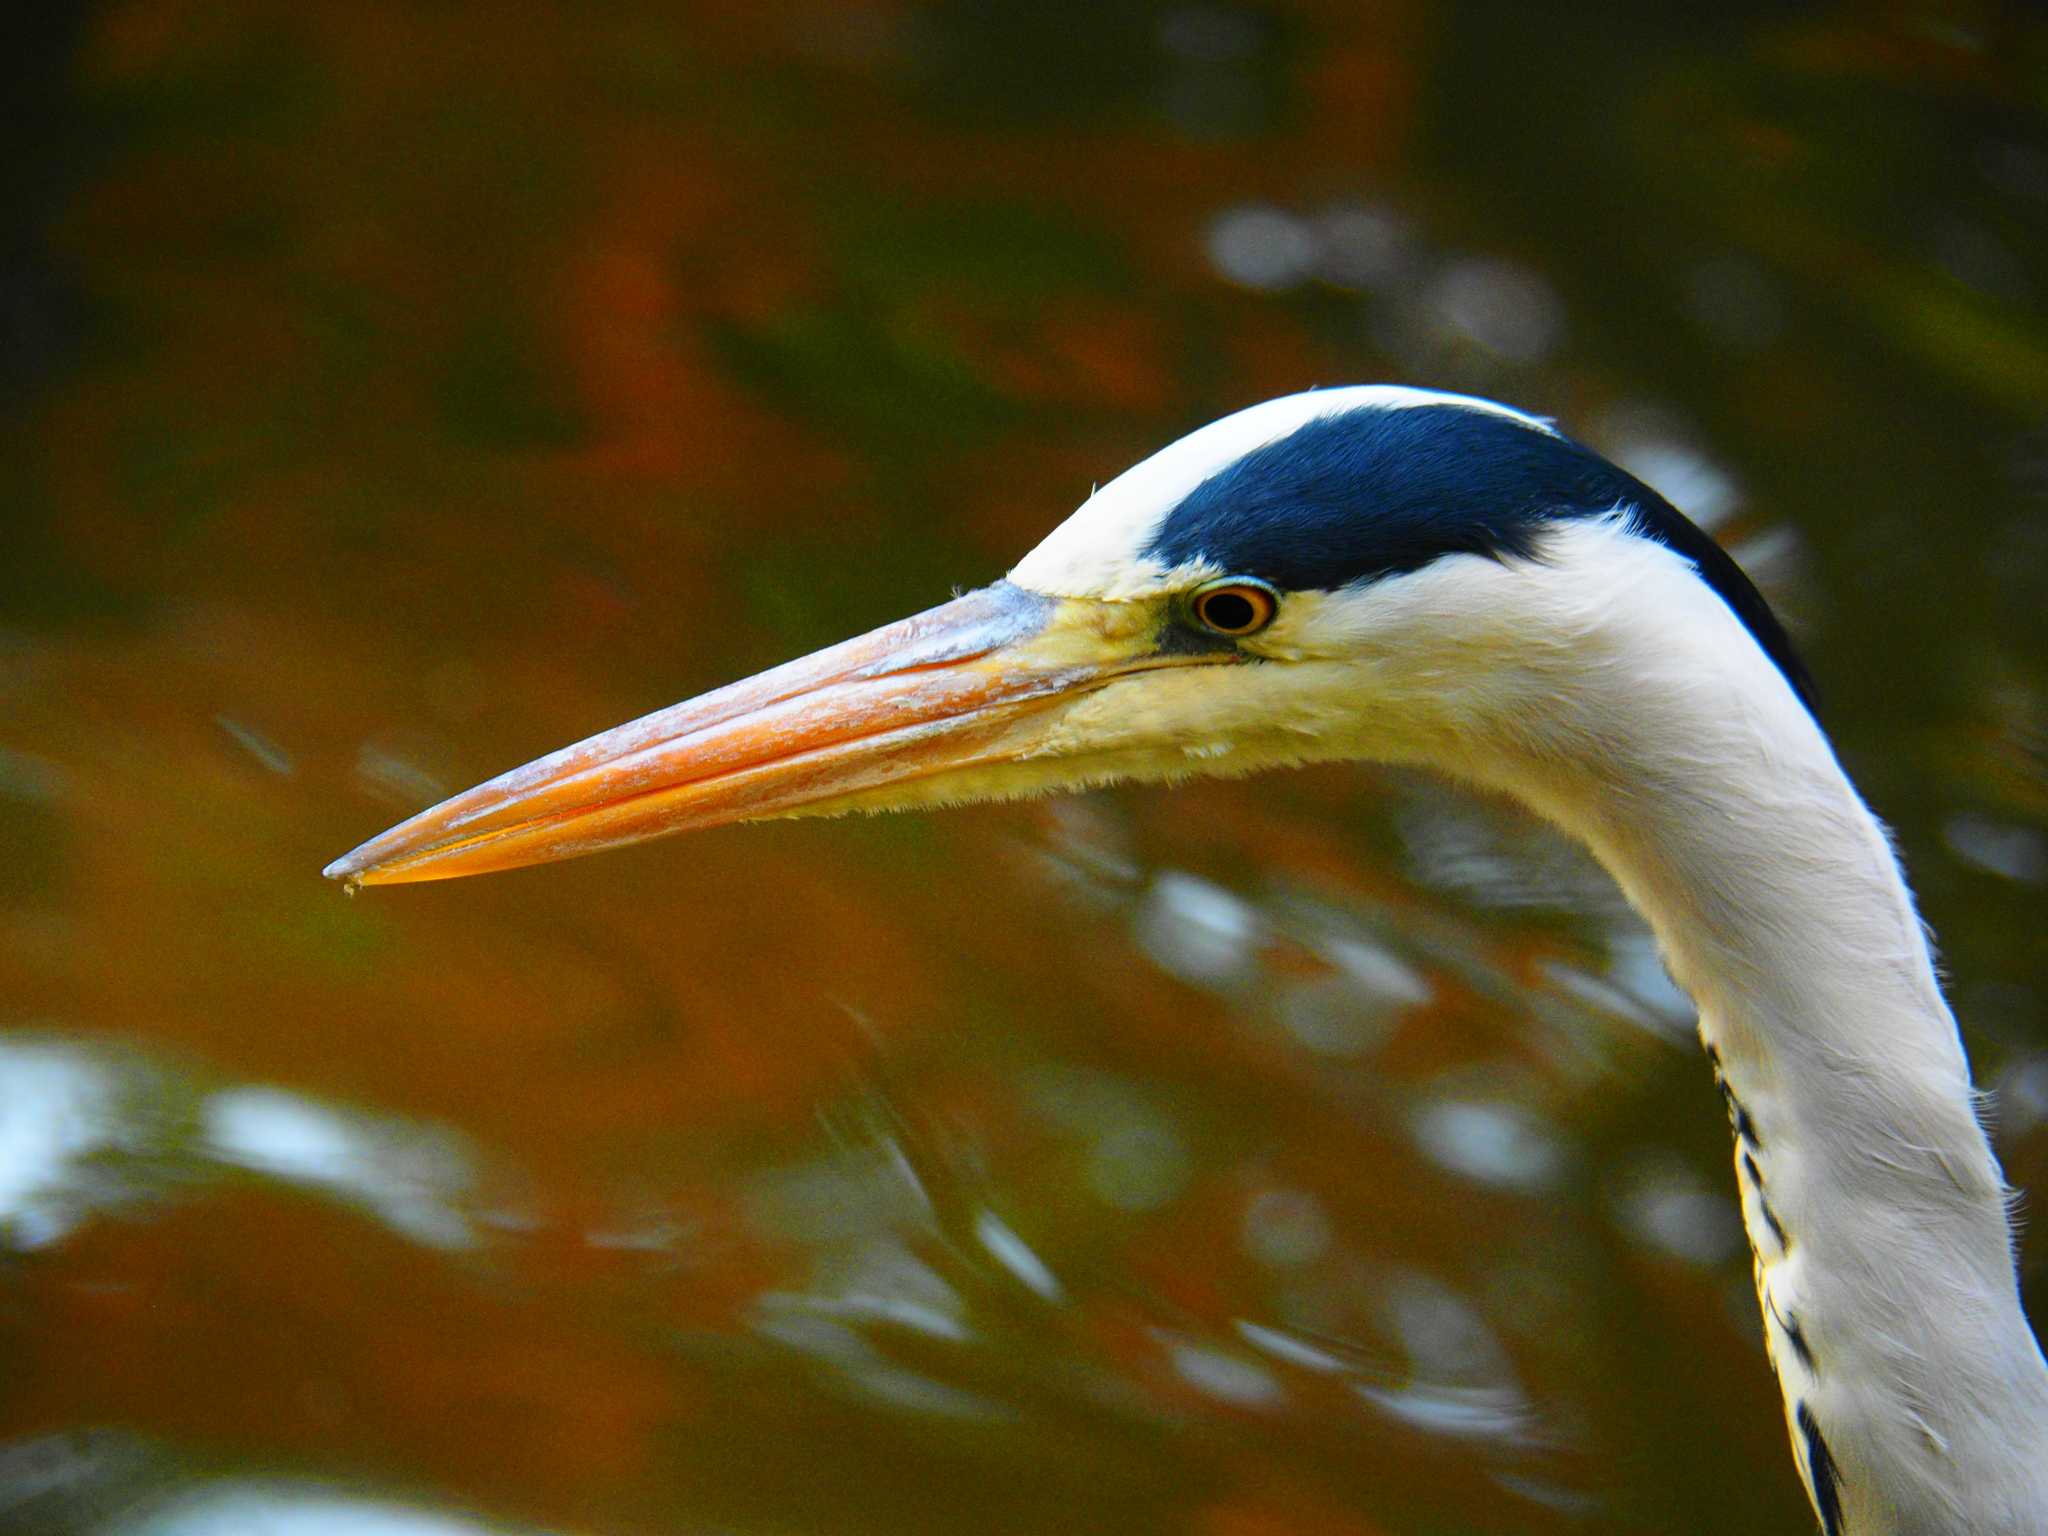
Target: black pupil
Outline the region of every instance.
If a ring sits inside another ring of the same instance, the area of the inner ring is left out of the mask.
[[[1202,616],[1212,627],[1228,632],[1237,632],[1250,629],[1257,623],[1260,610],[1251,598],[1242,593],[1225,591],[1207,596],[1202,604]]]

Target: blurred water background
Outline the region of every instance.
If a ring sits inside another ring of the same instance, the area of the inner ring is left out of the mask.
[[[1479,391],[1557,416],[1728,540],[1792,620],[1850,770],[1895,829],[1935,930],[2010,1176],[2047,1193],[2048,141],[2048,20],[2023,4],[1670,5],[1160,0],[606,4],[49,0],[6,20],[0,256],[0,1529],[70,1536],[971,1533],[1807,1532],[1761,1345],[1716,1092],[1640,926],[1588,861],[1519,814],[1411,777],[1355,768],[886,821],[734,829],[511,876],[342,897],[319,866],[404,813],[542,750],[996,577],[1097,482],[1214,414],[1312,384],[1388,379]],[[2020,1256],[2034,1316],[2048,1312],[2048,1238],[2034,1220]]]

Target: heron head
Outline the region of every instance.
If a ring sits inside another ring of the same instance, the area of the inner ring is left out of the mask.
[[[1647,487],[1533,417],[1484,401],[1387,385],[1313,391],[1250,407],[1186,436],[1102,487],[999,582],[924,613],[567,747],[426,810],[329,865],[327,875],[361,884],[427,880],[524,865],[730,821],[904,808],[1355,757],[1428,763],[1458,772],[1541,744],[1570,681],[1606,666],[1600,619],[1621,593],[1674,576],[1741,621],[1796,689],[1804,684],[1775,620],[1726,555]]]

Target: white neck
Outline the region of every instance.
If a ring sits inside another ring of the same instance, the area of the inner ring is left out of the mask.
[[[1673,976],[1693,997],[1736,1132],[1736,1165],[1771,1355],[1783,1392],[1795,1455],[1828,1533],[2048,1533],[2048,1372],[2019,1305],[2003,1181],[1975,1112],[1966,1060],[1907,888],[1884,832],[1858,798],[1822,733],[1716,596],[1688,574],[1590,607],[1617,665],[1593,669],[1516,749],[1514,767],[1486,774],[1586,841],[1653,925]]]

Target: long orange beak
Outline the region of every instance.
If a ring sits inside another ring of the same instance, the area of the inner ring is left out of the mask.
[[[928,781],[973,780],[975,768],[1025,757],[1042,742],[1044,710],[1131,672],[1194,658],[1160,655],[1148,634],[1133,633],[1129,604],[1076,605],[1000,584],[587,739],[461,793],[372,839],[326,867],[325,875],[354,885],[436,880],[581,855],[677,831],[778,815],[809,814],[944,798]]]

